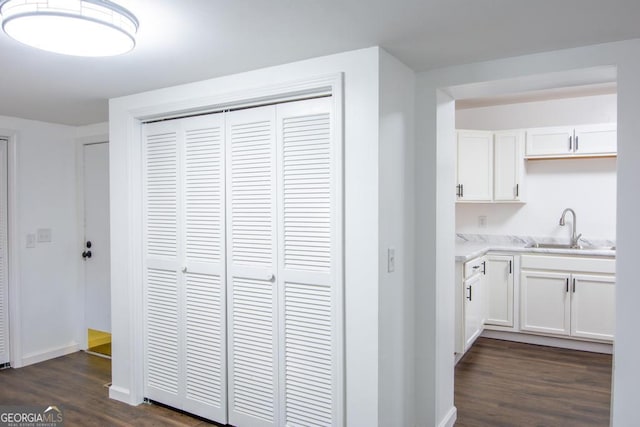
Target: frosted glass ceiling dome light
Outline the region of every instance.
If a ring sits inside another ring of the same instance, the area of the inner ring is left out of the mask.
[[[95,57],[119,55],[132,50],[135,45],[135,37],[138,27],[138,22],[135,16],[126,9],[110,1],[104,0],[0,0],[0,12],[4,32],[12,38],[24,44],[44,50],[69,55]]]

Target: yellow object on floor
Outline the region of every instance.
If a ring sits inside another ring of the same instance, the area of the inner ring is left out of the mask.
[[[111,357],[111,335],[110,333],[92,329],[88,328],[88,351],[92,352],[106,355]]]

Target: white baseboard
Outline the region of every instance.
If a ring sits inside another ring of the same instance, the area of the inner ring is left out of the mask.
[[[516,333],[512,332],[489,330],[485,329],[481,336],[484,337],[524,343],[553,347],[584,351],[607,354],[613,354],[613,345],[610,344],[584,341],[528,334],[520,332]]]
[[[135,403],[131,403],[131,394],[129,389],[113,385],[109,386],[109,398],[115,400],[131,405],[136,405]]]
[[[67,355],[79,351],[79,346],[76,342],[69,345],[47,350],[42,352],[32,353],[28,354],[23,357],[19,366],[23,367],[42,362],[48,360]]]
[[[442,421],[439,423],[438,427],[453,427],[455,424],[457,417],[457,409],[454,405],[449,411]]]

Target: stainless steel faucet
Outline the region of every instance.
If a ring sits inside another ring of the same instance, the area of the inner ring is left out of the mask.
[[[578,242],[582,235],[583,234],[576,235],[576,214],[574,210],[570,208],[566,208],[563,212],[559,222],[559,226],[565,226],[565,217],[568,211],[573,215],[572,230],[571,242],[570,244],[572,248],[579,248]]]

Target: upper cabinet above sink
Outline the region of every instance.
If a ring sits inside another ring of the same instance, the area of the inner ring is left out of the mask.
[[[570,127],[551,127],[527,129],[526,134],[526,159],[567,158],[617,156],[617,134],[616,123],[608,124],[590,125]]]

